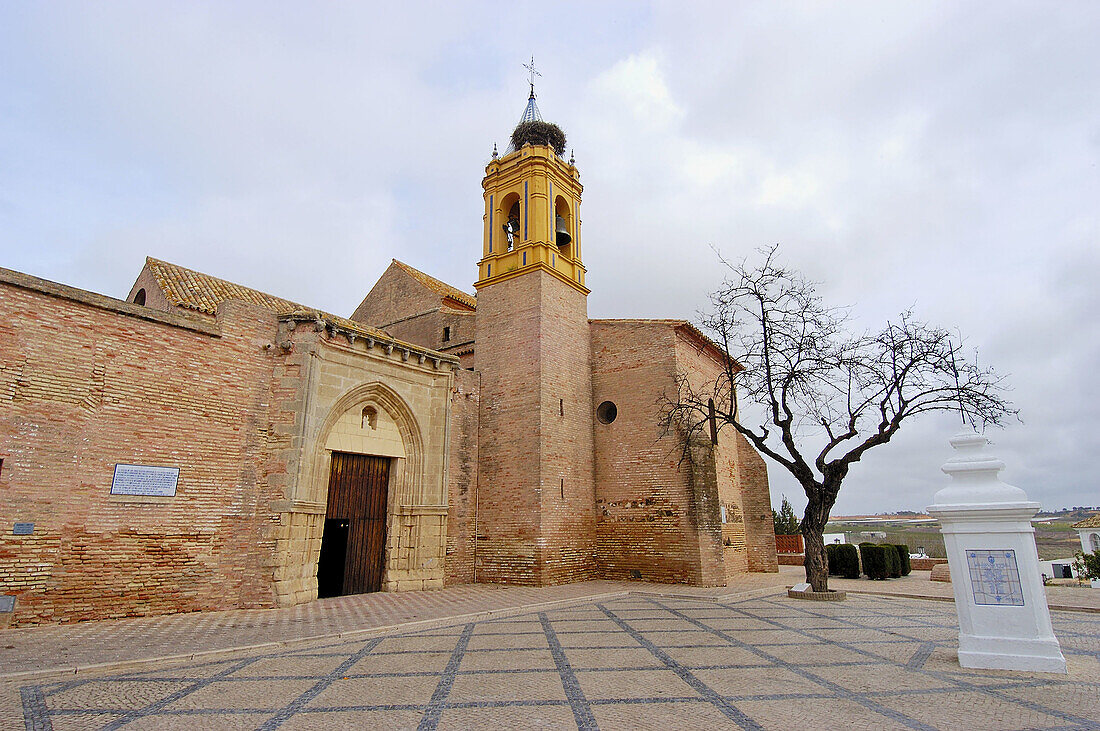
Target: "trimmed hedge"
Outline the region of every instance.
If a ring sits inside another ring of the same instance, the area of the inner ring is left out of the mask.
[[[887,578],[889,574],[887,552],[883,546],[867,542],[859,543],[859,551],[863,572],[868,578],[878,580]]]
[[[886,559],[887,571],[889,578],[901,578],[901,562],[898,550],[896,546],[892,544],[880,544],[884,550]]]
[[[858,551],[854,545],[848,544],[827,544],[825,547],[829,565],[829,573],[843,578],[858,579],[860,574]]]
[[[830,576],[839,575],[839,566],[840,562],[837,556],[837,544],[826,544],[825,549],[828,565],[828,572]]]
[[[903,544],[895,544],[901,564],[901,576],[909,576],[911,572],[911,565],[909,547]]]

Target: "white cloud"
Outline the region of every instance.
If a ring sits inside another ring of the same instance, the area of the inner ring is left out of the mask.
[[[1097,502],[1089,457],[1100,449],[1100,431],[1090,411],[1100,395],[1090,375],[1100,351],[1095,315],[1100,187],[1100,8],[1087,4],[679,3],[564,4],[548,16],[545,3],[442,3],[431,10],[389,4],[213,4],[3,5],[0,14],[0,174],[0,250],[4,265],[110,294],[124,295],[146,252],[335,311],[348,313],[393,256],[469,289],[480,248],[482,203],[479,182],[494,141],[503,144],[527,97],[523,62],[536,55],[540,108],[568,131],[586,187],[582,214],[592,316],[692,316],[721,279],[710,245],[735,259],[773,241],[838,304],[854,304],[858,325],[872,327],[910,306],[932,321],[960,328],[1012,381],[1026,424],[998,434],[1012,480],[1045,504]],[[935,491],[951,419],[920,422],[853,472],[837,507],[850,512],[918,506]],[[796,494],[773,467],[776,493]],[[545,28],[535,39],[518,29]]]

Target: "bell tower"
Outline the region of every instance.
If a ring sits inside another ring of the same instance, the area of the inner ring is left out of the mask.
[[[582,187],[574,160],[564,161],[565,135],[557,126],[543,121],[536,104],[532,77],[531,94],[505,154],[489,161],[483,181],[485,207],[482,257],[478,263],[475,367],[481,374],[476,581],[544,585],[594,579],[595,521],[593,418],[590,336],[579,215]]]
[[[522,275],[535,268],[542,269],[586,295],[590,292],[585,286],[585,269],[581,260],[579,212],[582,188],[579,173],[572,159],[567,162],[560,157],[564,150],[564,135],[557,126],[544,122],[538,112],[533,89],[525,112],[513,135],[512,143],[503,158],[495,156],[487,166],[483,182],[485,209],[482,259],[479,263],[479,275],[475,287],[479,292],[491,284]],[[555,131],[560,137],[560,149],[555,149]]]

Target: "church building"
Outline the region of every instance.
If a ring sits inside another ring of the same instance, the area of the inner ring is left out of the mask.
[[[509,149],[485,166],[482,244],[472,295],[395,259],[349,318],[342,317],[149,257],[125,302],[0,268],[0,511],[8,522],[0,536],[0,627],[210,609],[286,606],[342,594],[429,589],[473,582],[548,585],[602,578],[721,586],[740,571],[777,571],[766,468],[760,456],[733,429],[685,447],[682,435],[661,429],[660,399],[683,379],[702,385],[720,377],[731,357],[687,321],[670,319],[588,319],[579,173],[556,127],[542,121],[532,92]]]

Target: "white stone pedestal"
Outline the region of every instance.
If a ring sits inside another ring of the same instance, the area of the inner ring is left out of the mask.
[[[926,512],[939,519],[946,546],[960,629],[958,658],[962,667],[1066,673],[1066,663],[1053,632],[1030,520],[1041,506],[1028,500],[1025,491],[1002,482],[997,475],[1006,465],[988,451],[988,439],[974,432],[963,432],[949,440],[957,453],[941,469],[953,478],[950,485],[937,492]]]

